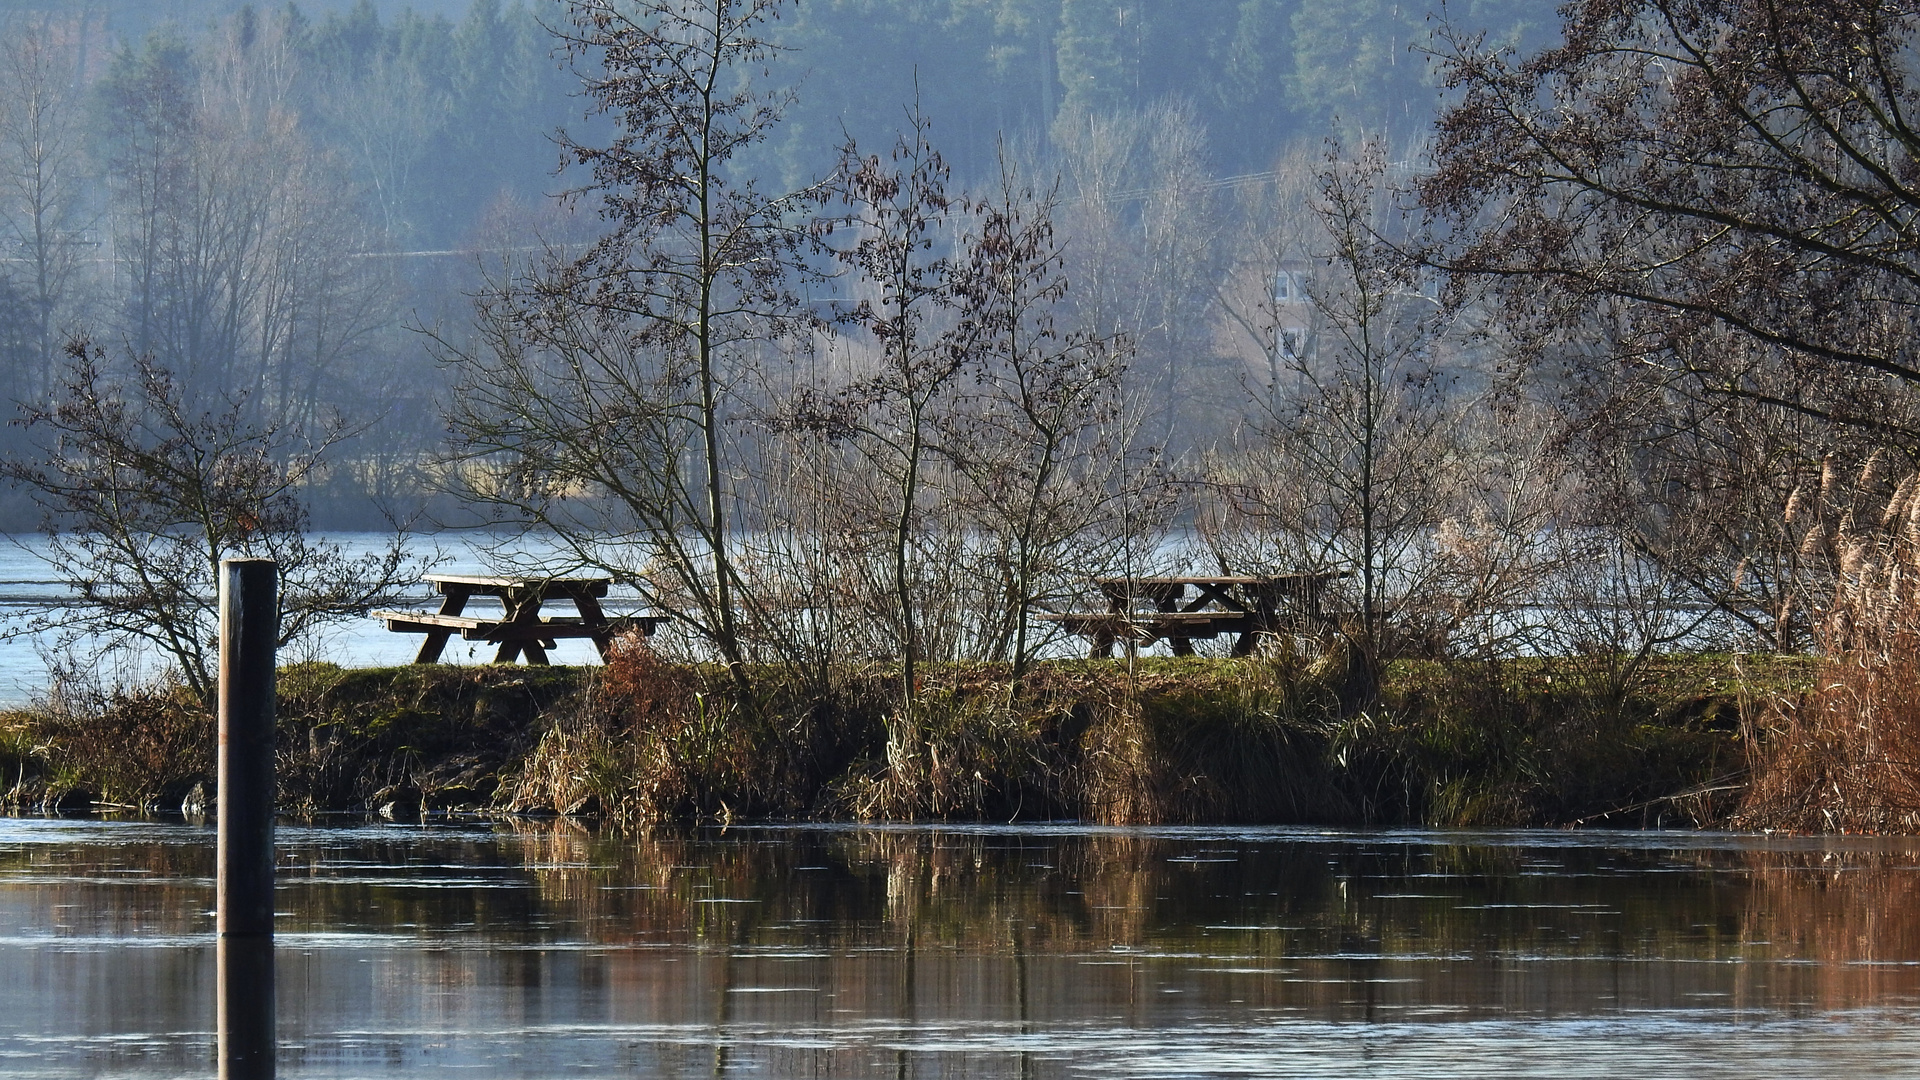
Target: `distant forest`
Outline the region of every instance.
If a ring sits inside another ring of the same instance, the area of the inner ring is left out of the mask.
[[[591,142],[595,125],[549,30],[562,6],[513,2],[252,6],[187,0],[176,3],[0,3],[0,368],[15,400],[44,399],[73,332],[148,356],[178,378],[190,401],[235,391],[291,420],[337,414],[366,429],[331,491],[315,493],[317,521],[335,526],[371,521],[364,497],[402,498],[408,464],[440,441],[443,379],[418,329],[459,334],[481,273],[476,253],[591,236],[590,202],[571,220],[547,197],[579,179],[559,173],[558,129]],[[1161,351],[1187,350],[1197,373],[1218,353],[1197,312],[1211,305],[1231,255],[1219,247],[1236,189],[1269,173],[1289,150],[1311,157],[1329,136],[1375,137],[1405,153],[1425,138],[1437,100],[1423,44],[1433,27],[1426,9],[1389,0],[1217,0],[1184,4],[1106,0],[809,0],[776,24],[776,78],[795,91],[783,124],[735,165],[791,187],[828,173],[848,136],[871,148],[889,143],[915,100],[959,186],[986,182],[1002,141],[1037,170],[1085,176],[1091,139],[1117,121],[1136,145],[1103,175],[1108,194],[1145,191],[1179,172],[1195,239],[1182,289],[1144,306],[1187,312],[1187,328],[1160,327]],[[1500,40],[1527,41],[1553,25],[1546,4],[1477,0],[1451,14]],[[1146,144],[1170,117],[1182,133],[1177,163]],[[4,495],[8,521],[27,529],[34,514],[22,498]],[[1231,400],[1240,389],[1229,373],[1199,397]],[[0,432],[0,447],[23,446],[18,426]],[[1153,327],[1134,329],[1151,362]]]
[[[0,365],[16,400],[43,400],[73,331],[150,357],[179,380],[191,403],[238,391],[294,420],[333,412],[372,428],[355,442],[357,466],[314,502],[321,524],[372,522],[364,497],[400,498],[405,464],[440,439],[440,383],[419,328],[459,333],[478,282],[478,255],[591,232],[589,220],[567,223],[549,196],[567,188],[555,132],[594,138],[579,79],[554,48],[558,4],[389,4],[254,6],[182,0],[176,4],[4,4],[0,82]],[[1180,119],[1181,175],[1208,199],[1272,168],[1289,146],[1314,148],[1343,130],[1416,145],[1433,117],[1424,10],[1387,0],[1216,0],[1194,4],[1092,0],[817,0],[788,11],[777,28],[779,77],[796,93],[776,134],[736,163],[790,187],[827,174],[848,136],[883,147],[916,101],[960,185],[991,178],[1001,140],[1044,170],[1087,151],[1092,127],[1127,117],[1139,146],[1104,184],[1141,191],[1172,166],[1143,143],[1151,114]],[[1546,26],[1542,4],[1479,0],[1458,14],[1516,41]],[[1204,273],[1183,286],[1206,308],[1215,282]],[[31,508],[6,495],[15,528],[31,526]],[[0,445],[19,449],[23,435],[10,426]]]

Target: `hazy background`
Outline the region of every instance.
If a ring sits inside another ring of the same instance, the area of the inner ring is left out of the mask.
[[[441,370],[422,330],[460,338],[486,257],[594,234],[590,204],[569,216],[551,196],[566,186],[552,132],[595,133],[547,29],[564,11],[558,3],[437,0],[249,6],[212,0],[124,3],[0,3],[0,383],[13,400],[46,400],[64,340],[75,331],[152,355],[181,379],[190,403],[237,391],[291,423],[338,415],[365,427],[313,498],[316,525],[337,528],[378,524],[380,506],[405,512],[422,504],[421,463],[441,441]],[[1152,226],[1182,241],[1169,262],[1129,284],[1141,385],[1179,387],[1163,406],[1170,452],[1202,450],[1235,423],[1248,365],[1218,309],[1240,239],[1274,207],[1243,196],[1270,183],[1280,162],[1309,170],[1329,139],[1384,135],[1401,159],[1416,158],[1437,100],[1422,44],[1434,24],[1427,8],[1387,0],[810,0],[779,23],[780,68],[799,94],[784,126],[748,163],[771,182],[794,184],[827,172],[847,135],[881,149],[916,96],[961,186],[992,176],[1001,138],[1035,171],[1063,176],[1068,199],[1091,183],[1124,212],[1098,226],[1122,238]],[[1449,14],[1498,38],[1531,43],[1554,24],[1546,1],[1474,0]],[[0,519],[9,531],[33,527],[37,514],[17,491],[0,491]],[[9,425],[0,449],[22,451],[24,433]],[[1150,194],[1170,191],[1176,205],[1152,208]]]

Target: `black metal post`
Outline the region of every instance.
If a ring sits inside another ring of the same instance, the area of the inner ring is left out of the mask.
[[[273,972],[275,651],[278,632],[277,565],[268,559],[230,559],[221,563],[217,883],[219,1076],[224,1080],[270,1080],[275,1074]]]

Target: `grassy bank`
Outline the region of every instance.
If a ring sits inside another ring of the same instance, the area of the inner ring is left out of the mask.
[[[666,664],[641,651],[603,668],[413,667],[351,670],[308,664],[282,671],[279,742],[282,805],[295,815],[338,811],[565,812],[629,824],[702,819],[1006,820],[1075,818],[1108,823],[1259,822],[1396,825],[1697,825],[1723,822],[1740,801],[1757,711],[1804,684],[1809,665],[1795,659],[1672,656],[1629,670],[1600,657],[1500,662],[1399,662],[1388,668],[1378,704],[1360,710],[1343,703],[1344,673],[1326,661],[1185,659],[1044,664],[1015,686],[1006,670],[985,666],[934,667],[910,710],[899,705],[897,672],[879,667],[838,671],[824,693],[770,670],[756,672],[754,697],[744,701],[717,673]],[[213,784],[213,723],[184,692],[159,689],[0,714],[0,772],[11,784],[5,800],[19,807],[110,805],[167,811]]]

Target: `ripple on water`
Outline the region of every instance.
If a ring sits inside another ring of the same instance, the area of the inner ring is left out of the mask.
[[[1054,1077],[1349,1076],[1920,1076],[1920,846],[1907,841],[1651,834],[1010,827],[759,827],[615,838],[555,824],[283,827],[278,984],[283,1076],[544,1076],[582,1068],[645,1074],[762,1075]],[[212,834],[204,828],[143,822],[0,819],[0,1073],[35,1076],[168,1076],[203,1073],[213,1044]]]

